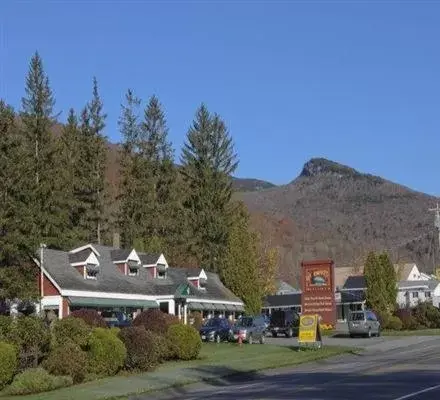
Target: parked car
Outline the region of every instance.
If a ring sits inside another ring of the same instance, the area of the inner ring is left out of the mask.
[[[272,312],[271,316],[270,321],[269,329],[273,337],[277,337],[279,333],[280,334],[284,334],[286,337],[290,338],[298,335],[299,327],[299,321],[300,319],[299,314],[292,310],[277,310]]]
[[[214,341],[218,343],[229,340],[232,334],[230,325],[227,319],[215,317],[207,320],[205,322],[199,330],[202,341]]]
[[[375,313],[369,310],[362,311],[354,311],[349,314],[348,326],[350,337],[361,336],[371,337],[374,336],[380,336],[381,330],[381,326],[379,321]]]
[[[238,320],[232,329],[233,339],[234,341],[238,341],[240,335],[244,343],[245,342],[251,344],[257,341],[263,345],[265,341],[266,329],[265,320],[263,316],[245,316]]]
[[[118,311],[103,311],[101,314],[102,318],[103,317],[107,324],[110,328],[115,327],[121,328],[126,327],[131,325],[131,321],[127,316],[125,313]]]

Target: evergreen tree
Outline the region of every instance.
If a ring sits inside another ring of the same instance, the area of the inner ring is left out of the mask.
[[[245,207],[242,203],[238,203],[234,210],[230,232],[228,237],[227,246],[220,270],[220,275],[223,282],[234,294],[243,300],[246,305],[246,312],[253,314],[259,313],[261,309],[264,289],[260,281],[260,276],[258,268],[258,243],[257,236],[250,230],[249,223],[249,216]]]
[[[92,204],[91,213],[91,217],[95,225],[96,237],[91,237],[100,245],[103,228],[106,221],[104,210],[107,198],[105,173],[107,157],[106,138],[104,135],[105,121],[107,116],[103,111],[103,103],[99,93],[97,80],[94,76],[93,81],[93,95],[89,107],[90,125],[89,127],[91,132],[90,143],[92,147],[93,159],[93,170],[90,178],[93,183],[93,196],[94,200]]]
[[[171,143],[168,139],[168,128],[162,106],[156,96],[152,96],[149,101],[144,113],[144,119],[141,126],[139,141],[139,155],[141,159],[142,167],[141,183],[149,192],[146,196],[145,211],[147,215],[144,221],[143,232],[146,247],[150,252],[155,250],[151,247],[156,247],[160,244],[164,246],[163,251],[171,250],[175,246],[178,235],[175,224],[179,219],[180,203],[177,188],[177,173],[174,163],[174,152]]]
[[[28,158],[35,179],[31,186],[32,200],[28,206],[32,212],[37,235],[40,241],[55,247],[63,247],[64,237],[64,231],[67,215],[64,202],[63,183],[59,178],[56,168],[56,148],[51,129],[55,119],[53,112],[55,101],[50,87],[48,78],[44,71],[42,60],[37,52],[31,59],[28,75],[26,81],[26,96],[22,100],[22,107],[21,118],[23,122],[22,133],[24,137],[24,156]]]
[[[391,261],[387,253],[383,253],[379,255],[379,261],[381,265],[382,274],[382,278],[384,289],[385,300],[386,300],[387,311],[392,312],[395,308],[397,296],[397,278],[393,263]]]
[[[119,121],[120,132],[123,138],[122,148],[120,152],[121,162],[121,177],[119,189],[119,207],[118,220],[122,235],[122,242],[125,247],[131,247],[135,243],[135,239],[142,236],[142,216],[139,212],[143,207],[143,200],[139,193],[139,189],[141,171],[139,169],[140,163],[139,148],[140,125],[138,111],[140,105],[140,101],[131,90],[128,90],[126,97],[126,104],[122,104],[122,112]]]
[[[58,140],[58,170],[60,175],[60,179],[64,182],[64,190],[65,202],[68,212],[68,223],[65,228],[65,235],[70,247],[81,241],[85,241],[87,237],[87,233],[81,230],[81,217],[82,209],[78,195],[78,191],[81,187],[80,180],[80,173],[82,166],[82,162],[80,150],[80,130],[78,118],[74,110],[70,108],[67,121]]]
[[[38,239],[35,234],[32,211],[28,206],[32,200],[32,193],[29,188],[35,181],[35,176],[31,173],[29,161],[25,156],[23,139],[15,122],[15,112],[4,101],[0,100],[0,197],[1,201],[0,214],[0,299],[11,299],[18,298],[27,299],[36,298],[38,294],[35,285],[35,270],[31,264],[30,256],[34,254],[38,244]]]
[[[364,275],[366,282],[367,291],[366,292],[366,299],[368,307],[379,313],[387,311],[387,299],[385,285],[383,277],[383,272],[382,265],[378,256],[374,252],[370,252],[367,257],[364,268]]]
[[[197,112],[193,124],[188,132],[181,156],[182,172],[187,194],[184,204],[186,209],[189,227],[189,236],[193,239],[189,244],[189,251],[191,255],[198,257],[200,263],[209,270],[217,272],[220,259],[227,245],[230,219],[230,201],[232,194],[232,174],[236,170],[238,163],[232,140],[224,123],[217,114],[211,115],[205,105],[202,105]]]

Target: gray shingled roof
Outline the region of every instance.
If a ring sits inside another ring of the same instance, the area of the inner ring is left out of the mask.
[[[302,294],[300,293],[293,293],[295,294],[276,295],[272,295],[268,296],[264,299],[263,306],[266,307],[285,307],[300,306],[301,302]]]
[[[398,282],[398,288],[402,289],[409,288],[415,288],[413,289],[420,288],[424,288],[432,291],[433,290],[438,286],[440,282],[434,279],[430,280],[410,281],[402,281]]]
[[[151,265],[156,263],[160,256],[160,254],[146,254],[140,253],[138,252],[139,257],[143,265]]]
[[[120,249],[115,249],[110,251],[111,259],[113,261],[125,261],[128,257],[130,254],[132,250]]]
[[[112,260],[114,248],[100,245],[93,245],[99,253],[100,270],[97,280],[87,280],[71,265],[69,259],[72,254],[63,251],[48,249],[44,249],[44,267],[60,287],[65,290],[93,291],[148,295],[174,295],[181,284],[189,284],[191,288],[189,298],[194,297],[207,299],[242,302],[222,284],[218,276],[212,273],[207,273],[208,279],[205,285],[205,290],[199,290],[187,281],[188,270],[184,268],[168,267],[166,279],[153,279],[144,268],[140,268],[139,276],[131,277],[122,274]],[[156,262],[159,256],[145,255],[138,254],[140,258],[145,260],[146,257],[156,257],[152,264]]]
[[[68,254],[68,258],[70,263],[85,262],[89,256],[92,252],[93,251],[87,248],[76,253],[70,253]]]
[[[361,289],[365,289],[366,287],[366,283],[365,279],[363,275],[358,275],[360,276],[348,276],[346,280],[343,287],[344,290]]]

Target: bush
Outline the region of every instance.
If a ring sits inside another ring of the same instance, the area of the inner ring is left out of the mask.
[[[12,321],[13,321],[12,317],[8,316],[0,315],[0,340],[7,341],[10,339]]]
[[[394,330],[401,330],[403,325],[401,320],[396,316],[393,316],[389,317],[388,323],[386,327],[387,329]]]
[[[16,318],[10,325],[10,341],[15,344],[19,352],[19,357],[20,369],[24,369],[30,367],[36,367],[41,359],[48,351],[50,340],[50,334],[43,320],[37,317],[31,317],[29,316]]]
[[[47,371],[42,368],[33,368],[16,375],[12,383],[5,391],[6,394],[13,395],[21,395],[45,392],[72,385],[73,381],[71,377],[63,376],[52,376]]]
[[[412,311],[413,315],[418,324],[420,328],[435,328],[440,327],[440,310],[431,304],[429,303],[419,303]]]
[[[3,342],[0,342],[0,390],[7,384],[11,381],[16,371],[17,367],[17,352],[15,347],[11,344]]]
[[[387,329],[389,324],[389,320],[391,316],[387,311],[377,311],[375,313],[380,323],[380,325],[383,329]]]
[[[170,326],[167,333],[167,337],[171,346],[173,356],[178,359],[185,360],[191,360],[197,358],[201,349],[202,344],[200,336],[197,330],[190,326],[181,324],[180,324]]]
[[[108,329],[100,328],[95,328],[92,332],[88,343],[89,347],[88,355],[89,357],[89,372],[101,376],[110,376],[116,374],[121,367],[123,366],[126,359],[127,352],[124,343]]]
[[[163,350],[159,341],[157,340],[158,336],[152,332],[145,330],[141,325],[136,327],[130,327],[122,329],[119,335],[127,350],[127,355],[125,364],[128,369],[136,369],[146,371],[157,365],[163,357]]]
[[[79,309],[81,310],[73,311],[70,315],[71,317],[83,319],[82,320],[89,326],[93,328],[98,327],[104,328],[108,327],[107,323],[106,322],[102,316],[95,310],[89,309]]]
[[[144,311],[137,315],[133,322],[133,326],[143,326],[147,330],[151,331],[158,334],[166,334],[166,333],[170,324],[170,319],[167,314],[164,313],[158,309],[149,309]]]
[[[69,317],[59,320],[55,321],[52,328],[52,346],[54,347],[61,346],[70,341],[82,348],[85,348],[88,342],[91,330],[91,329],[86,323],[83,319],[71,317]]]
[[[201,313],[197,311],[191,313],[190,318],[193,322],[192,321],[192,325],[196,330],[200,330],[200,329],[203,324],[203,318]]]
[[[418,323],[416,319],[412,316],[411,310],[407,309],[398,309],[400,310],[396,310],[395,315],[397,317],[401,320],[402,324],[402,329],[407,330],[414,330],[418,328]]]
[[[87,370],[87,353],[84,351],[76,344],[71,341],[67,341],[64,345],[56,346],[50,353],[48,358],[43,365],[47,371],[56,376],[68,376],[72,377],[74,383],[78,383],[84,380]]]

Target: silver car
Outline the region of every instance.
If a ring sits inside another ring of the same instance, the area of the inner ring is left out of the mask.
[[[260,316],[244,316],[234,325],[231,339],[236,342],[239,338],[240,335],[243,342],[246,342],[250,344],[257,342],[264,344],[265,340],[266,332],[266,326],[264,317]]]
[[[365,310],[363,311],[355,311],[350,313],[349,316],[348,326],[350,337],[361,336],[365,336],[370,338],[373,336],[380,336],[381,328],[380,323],[377,318],[373,311]]]

